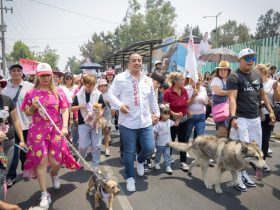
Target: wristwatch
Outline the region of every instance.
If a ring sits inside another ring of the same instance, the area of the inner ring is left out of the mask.
[[[231,116],[230,119],[232,120],[233,119],[237,119],[238,117],[234,115],[235,116]]]

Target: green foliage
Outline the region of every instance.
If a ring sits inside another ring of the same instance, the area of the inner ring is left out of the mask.
[[[192,35],[197,37],[199,40],[203,39],[203,35],[201,30],[200,29],[198,25],[195,25],[192,29]],[[184,29],[184,32],[180,38],[182,39],[188,37],[190,34],[191,26],[188,24],[187,24]]]
[[[136,42],[148,40],[158,39],[162,39],[170,36],[175,35],[175,20],[176,16],[175,9],[169,1],[161,0],[146,0],[145,9],[144,13],[141,12],[141,4],[136,0],[129,0],[129,8],[124,19],[122,24],[117,27],[113,33],[111,32],[106,33],[102,32],[100,34],[94,33],[91,39],[86,42],[80,48],[81,53],[84,59],[89,58],[94,62],[99,62],[114,52],[124,48]]]
[[[256,33],[255,35],[257,39],[271,37],[275,36],[280,34],[280,13],[271,9],[267,11],[265,15],[261,15],[258,20],[256,29]]]
[[[58,63],[59,57],[59,56],[56,51],[55,49],[52,49],[47,45],[43,52],[36,55],[36,60],[40,62],[48,63],[52,68],[56,68]]]
[[[32,59],[30,60],[34,59],[34,55],[33,54],[30,50],[28,46],[26,44],[19,40],[20,41],[16,41],[13,47],[13,49],[11,53],[7,56],[9,62],[15,63],[19,62],[19,58]]]
[[[222,25],[217,28],[217,31],[213,30],[211,32],[211,42],[213,43],[213,47],[218,47],[231,45],[244,42],[250,41],[251,39],[250,29],[248,27],[245,23],[239,24],[234,20],[229,20],[229,21]],[[216,38],[216,34],[217,36],[217,41]]]
[[[68,57],[68,60],[66,66],[66,70],[69,67],[72,73],[74,74],[78,74],[82,73],[82,70],[80,68],[81,63],[80,62],[75,56],[71,56],[73,57]]]

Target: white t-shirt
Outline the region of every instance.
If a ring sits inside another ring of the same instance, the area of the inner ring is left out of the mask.
[[[225,88],[226,86],[226,81],[223,80],[223,82],[222,81],[219,77],[214,77],[211,82],[211,90],[213,86],[218,86],[222,89],[220,90],[223,90],[223,83],[224,83]],[[212,95],[216,95],[215,94],[212,90]]]
[[[167,143],[171,142],[171,138],[170,127],[174,125],[175,123],[171,120],[169,119],[165,121],[159,121],[154,127],[154,132],[158,133],[157,134],[157,139],[155,140],[155,144],[158,146],[166,146]]]
[[[202,114],[206,112],[206,106],[208,99],[206,88],[202,86],[200,86],[198,94],[195,98],[193,102],[188,108],[188,110],[192,112],[194,114]],[[189,85],[184,88],[187,90],[188,96],[190,98],[192,97],[194,90],[192,86],[193,85]]]
[[[271,103],[273,103],[273,99],[274,91],[272,87],[273,85],[276,81],[277,80],[271,79],[267,80],[269,81],[263,82],[263,88],[265,93],[267,94],[268,98],[269,99]],[[265,109],[267,108],[263,108],[262,110],[264,113],[265,114],[269,114],[269,112]]]

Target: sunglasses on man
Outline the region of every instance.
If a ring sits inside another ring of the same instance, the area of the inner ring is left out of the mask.
[[[254,61],[252,62],[256,62],[256,56],[245,56],[243,59],[247,62]]]
[[[164,110],[163,109],[162,114],[169,115],[171,114],[171,111],[169,110]]]

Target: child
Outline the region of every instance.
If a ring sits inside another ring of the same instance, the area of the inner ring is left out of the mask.
[[[111,107],[109,102],[107,101],[105,101],[106,106],[104,111],[103,116],[105,120],[105,126],[103,129],[104,140],[105,150],[105,155],[106,157],[110,156],[110,152],[109,147],[110,140],[111,118]],[[108,86],[107,80],[105,79],[99,79],[97,82],[97,87],[100,92],[107,92]]]
[[[170,175],[172,175],[173,171],[171,167],[171,164],[170,147],[166,145],[171,141],[171,137],[170,128],[172,126],[177,126],[179,125],[179,121],[173,122],[175,121],[170,120],[170,115],[171,111],[169,105],[169,104],[164,105],[162,103],[160,106],[160,120],[154,127],[154,132],[156,148],[155,165],[155,169],[160,170],[161,168],[159,164],[160,163],[161,155],[163,154],[164,159],[166,167],[166,173]]]

